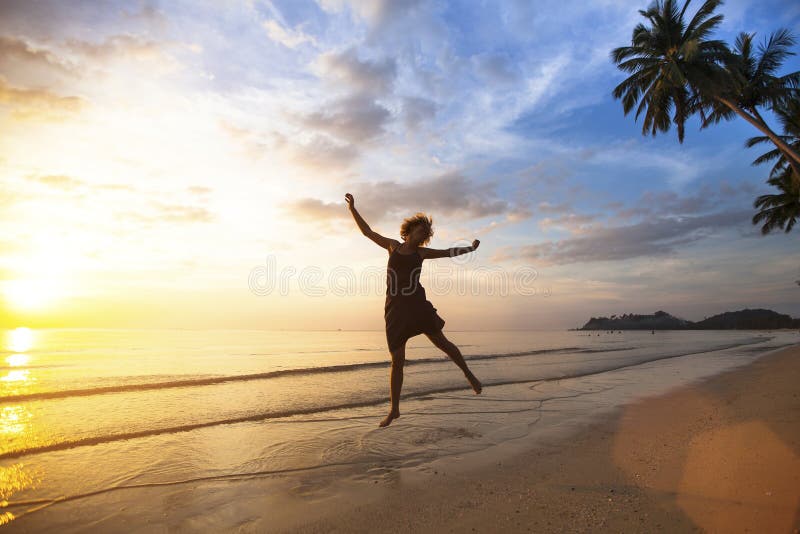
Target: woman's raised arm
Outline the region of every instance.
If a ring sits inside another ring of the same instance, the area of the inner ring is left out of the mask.
[[[364,235],[383,248],[388,249],[392,243],[392,240],[381,235],[373,231],[356,209],[354,203],[354,198],[352,194],[346,193],[345,198],[348,205],[348,208],[360,230]]]

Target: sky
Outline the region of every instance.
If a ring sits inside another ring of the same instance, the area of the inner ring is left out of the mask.
[[[703,130],[692,120],[681,145],[674,130],[649,138],[610,94],[624,76],[609,59],[610,49],[626,45],[648,2],[563,0],[556,4],[518,0],[312,0],[152,2],[1,0],[0,15],[0,327],[203,328],[238,329],[382,329],[387,253],[360,234],[343,201],[347,191],[373,230],[397,240],[402,219],[422,211],[434,217],[433,249],[464,245],[479,238],[480,249],[469,255],[426,261],[421,282],[450,330],[577,328],[593,316],[664,311],[693,321],[729,310],[762,307],[800,317],[800,250],[797,231],[763,236],[751,223],[754,198],[771,191],[765,182],[769,169],[750,165],[763,150],[744,148],[745,139],[760,133],[740,119]],[[756,32],[758,42],[777,28],[800,28],[800,4],[786,0],[728,0],[719,11],[726,17],[716,36],[731,42],[740,31]],[[796,55],[785,64],[784,71],[800,70]]]

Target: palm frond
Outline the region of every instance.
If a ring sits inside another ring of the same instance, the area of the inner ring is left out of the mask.
[[[765,235],[776,229],[782,229],[787,233],[791,231],[800,215],[800,188],[797,181],[793,179],[791,168],[787,168],[780,174],[770,178],[767,183],[777,189],[778,193],[762,195],[756,198],[753,205],[758,211],[751,220],[754,225],[762,224],[761,232]]]
[[[686,33],[691,34],[695,33],[699,27],[703,25],[711,15],[722,2],[719,0],[707,0],[697,11],[694,16],[686,27]],[[722,15],[716,15],[715,17],[711,17],[711,19],[720,18],[714,25],[718,25],[722,20]]]
[[[789,49],[796,43],[790,32],[786,29],[780,29],[770,35],[767,41],[759,46],[759,60],[756,69],[756,77],[773,76],[783,63],[786,58],[795,54]]]
[[[695,28],[691,29],[691,33],[687,32],[692,38],[699,39],[703,39],[710,35],[712,31],[716,29],[724,19],[724,16],[720,14],[703,21],[700,25]]]

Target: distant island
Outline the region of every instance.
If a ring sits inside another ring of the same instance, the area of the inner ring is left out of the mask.
[[[621,316],[613,315],[609,317],[593,317],[582,327],[576,330],[740,330],[773,329],[793,329],[800,328],[800,318],[796,318],[767,309],[745,309],[739,311],[722,313],[697,322],[681,319],[663,311],[658,311],[651,315],[625,314]]]

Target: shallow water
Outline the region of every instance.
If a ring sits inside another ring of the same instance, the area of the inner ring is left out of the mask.
[[[628,332],[621,334],[574,332],[454,332],[446,334],[460,347],[474,373],[485,384],[482,396],[474,396],[459,369],[422,336],[412,339],[408,346],[400,419],[384,430],[375,426],[388,409],[389,360],[383,332],[146,331],[104,330],[44,330],[7,333],[0,377],[0,499],[10,502],[6,510],[24,524],[23,515],[57,514],[58,505],[34,511],[40,505],[65,496],[81,503],[123,487],[278,476],[291,478],[299,495],[318,495],[325,492],[322,471],[356,480],[379,476],[396,467],[424,468],[433,460],[536,437],[586,421],[634,397],[655,393],[747,363],[765,352],[800,341],[796,332]]]

